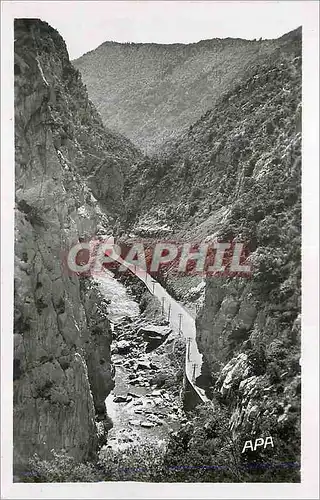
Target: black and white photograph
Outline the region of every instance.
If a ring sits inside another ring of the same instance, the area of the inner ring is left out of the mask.
[[[317,498],[318,356],[318,186],[318,78],[317,25],[318,1],[130,1],[1,1],[8,46],[4,54],[6,98],[2,100],[4,134],[2,142],[9,154],[1,162],[3,189],[2,221],[8,228],[8,236],[2,236],[2,335],[2,367],[6,377],[2,389],[2,411],[8,413],[2,431],[2,444],[8,454],[2,476],[11,485],[5,498],[70,498],[139,498],[136,487],[150,487],[149,498],[175,498],[173,487],[185,488],[178,498],[201,498],[201,484],[207,487],[202,498]],[[77,496],[77,482],[87,488],[104,487],[104,496]],[[219,483],[234,489],[220,497]],[[281,496],[281,486],[289,486],[292,496]],[[44,492],[54,486],[57,497]]]

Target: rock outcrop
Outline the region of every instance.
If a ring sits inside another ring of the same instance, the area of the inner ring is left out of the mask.
[[[63,264],[66,253],[74,243],[90,239],[97,234],[110,234],[113,222],[122,209],[122,173],[139,155],[130,142],[105,130],[99,117],[88,97],[78,72],[70,63],[65,44],[60,35],[46,23],[36,19],[16,19],[15,24],[15,177],[16,197],[15,222],[14,376],[14,466],[22,465],[35,451],[44,459],[52,449],[59,450],[64,449],[78,460],[86,459],[95,452],[97,442],[95,416],[105,413],[104,399],[113,387],[112,370],[110,359],[111,332],[104,308],[92,284],[81,285],[79,277],[70,274]]]

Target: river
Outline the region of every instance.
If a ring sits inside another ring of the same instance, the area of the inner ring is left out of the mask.
[[[179,423],[184,417],[181,400],[172,391],[157,387],[151,383],[149,370],[140,371],[141,385],[132,385],[132,377],[136,370],[136,359],[141,357],[145,360],[151,361],[156,359],[158,366],[160,357],[156,355],[157,350],[146,355],[144,344],[140,343],[133,353],[120,354],[116,353],[112,354],[112,361],[115,367],[115,387],[106,399],[106,410],[113,423],[113,427],[108,433],[108,442],[106,446],[115,449],[121,449],[147,441],[153,442],[159,445],[164,444],[168,438],[171,431],[177,430]],[[120,282],[116,280],[111,272],[107,271],[105,276],[95,279],[102,294],[108,301],[108,315],[114,335],[123,333],[124,327],[129,334],[135,335],[137,325],[144,321],[140,314],[139,305],[134,298]],[[114,398],[121,396],[128,399],[122,402],[115,402]],[[168,350],[173,348],[168,338]],[[159,349],[165,352],[165,346]],[[101,451],[102,455],[105,447]]]

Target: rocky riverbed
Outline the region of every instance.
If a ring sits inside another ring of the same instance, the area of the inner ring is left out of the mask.
[[[109,271],[105,277],[99,278],[98,285],[108,303],[108,315],[113,328],[112,357],[115,373],[115,387],[106,400],[107,412],[113,423],[113,428],[109,430],[106,442],[100,452],[102,458],[107,448],[122,449],[148,441],[153,441],[160,445],[166,441],[171,433],[177,429],[180,423],[186,421],[182,403],[181,393],[185,347],[184,339],[172,331],[153,297],[147,291],[142,301],[147,304],[143,313],[140,312],[139,304],[131,291],[118,281]]]

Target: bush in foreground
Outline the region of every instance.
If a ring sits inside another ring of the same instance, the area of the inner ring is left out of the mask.
[[[70,456],[63,450],[58,452],[51,450],[52,458],[45,460],[41,459],[36,453],[29,461],[26,470],[23,474],[23,482],[35,482],[39,483],[56,482],[96,482],[102,480],[101,473],[95,464],[91,463],[78,463],[74,458]]]

